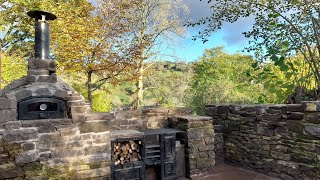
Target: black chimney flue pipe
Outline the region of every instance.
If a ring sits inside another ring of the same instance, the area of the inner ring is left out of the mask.
[[[48,20],[55,20],[57,17],[53,14],[48,12],[37,10],[32,10],[34,11],[29,11],[27,14],[31,17],[35,19],[35,47],[34,45],[35,52],[35,58],[44,59],[49,59],[49,51],[50,41],[49,24]]]

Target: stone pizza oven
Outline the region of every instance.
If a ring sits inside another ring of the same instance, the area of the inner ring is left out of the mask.
[[[61,79],[57,77],[56,70],[56,62],[49,59],[49,25],[48,21],[56,19],[56,16],[50,13],[41,11],[31,11],[27,13],[30,17],[35,18],[35,58],[30,58],[28,61],[28,71],[27,76],[13,82],[3,89],[0,95],[3,106],[8,106],[11,110],[6,113],[11,116],[21,120],[47,119],[68,118],[72,119],[74,123],[84,119],[84,114],[90,111],[90,106],[85,104],[85,99]]]

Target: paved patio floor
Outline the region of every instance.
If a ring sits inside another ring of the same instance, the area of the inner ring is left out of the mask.
[[[195,180],[279,180],[276,178],[270,177],[263,174],[237,167],[232,166],[225,164],[219,164],[221,165],[217,165],[214,170],[207,175],[206,175],[202,177],[195,178]]]

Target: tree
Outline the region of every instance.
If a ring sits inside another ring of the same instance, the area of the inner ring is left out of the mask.
[[[188,87],[188,82],[191,76],[191,69],[188,63],[180,62],[182,63],[163,61],[157,61],[152,68],[152,73],[148,73],[145,78],[143,82],[145,86],[144,91],[144,103],[147,105],[153,105],[158,104],[164,107],[170,107],[183,106],[183,100],[185,92]]]
[[[3,5],[1,11],[0,27],[5,30],[5,35],[3,40],[7,49],[22,49],[27,47],[31,50],[33,41],[33,27],[32,19],[26,16],[27,11],[33,9],[41,9],[52,12],[58,16],[57,20],[51,22],[51,40],[52,58],[58,60],[60,73],[67,71],[72,73],[81,72],[85,73],[87,81],[88,100],[92,103],[92,93],[108,82],[115,84],[130,79],[134,79],[134,72],[132,75],[132,68],[134,67],[133,60],[139,56],[139,45],[130,42],[133,40],[126,36],[128,32],[132,17],[131,12],[131,1],[111,0],[102,0],[97,2],[99,6],[95,7],[86,0],[72,1],[58,1],[54,0],[40,1],[3,0]],[[22,54],[21,57],[30,57],[30,54]],[[93,83],[93,76],[98,77],[96,81]]]
[[[87,7],[78,4],[76,7],[80,8],[80,12],[75,8],[71,9],[72,13],[81,18],[77,18],[75,23],[73,19],[58,20],[54,30],[53,36],[55,39],[55,52],[56,58],[60,60],[63,69],[70,70],[74,72],[81,71],[86,73],[88,97],[89,102],[92,102],[92,93],[108,82],[114,84],[129,80],[134,79],[135,75],[130,73],[134,67],[133,59],[137,58],[139,55],[139,46],[135,45],[130,38],[125,35],[130,31],[128,24],[131,22],[131,14],[129,14],[131,8],[130,3],[132,1],[120,1],[122,0],[114,1],[108,0],[98,1],[99,4],[97,8],[93,10],[93,7],[87,3]],[[64,26],[65,22],[67,24],[74,24],[71,26]],[[93,76],[96,75],[96,81],[93,82]]]
[[[186,99],[188,105],[198,114],[203,114],[204,107],[206,104],[219,103],[261,103],[263,100],[261,95],[266,93],[262,85],[258,83],[248,76],[247,73],[255,73],[251,65],[254,61],[251,57],[239,54],[228,54],[224,52],[222,47],[215,47],[217,48],[207,49],[199,60],[192,65],[193,72]]]
[[[136,0],[132,6],[134,6],[134,20],[131,25],[132,31],[132,35],[136,43],[140,48],[141,56],[135,59],[137,68],[138,75],[136,99],[136,108],[141,108],[143,101],[143,94],[144,88],[143,81],[146,71],[149,67],[145,62],[155,58],[159,53],[157,48],[162,44],[162,45],[168,40],[173,40],[173,35],[181,35],[183,31],[184,18],[187,12],[187,7],[182,0]]]
[[[299,54],[298,56],[294,57],[290,57],[286,59],[285,64],[289,68],[285,71],[281,70],[282,67],[276,66],[274,62],[269,62],[263,63],[257,71],[251,76],[260,83],[263,83],[264,87],[271,94],[275,95],[270,97],[265,97],[267,102],[278,103],[301,103],[301,101],[305,101],[310,100],[315,96],[316,92],[311,92],[307,90],[315,90],[316,84],[315,80],[316,79],[312,78],[312,73],[309,68],[309,67],[303,59],[303,55]]]
[[[254,17],[254,23],[253,28],[249,31],[244,33],[245,37],[249,38],[250,46],[246,49],[249,51],[254,51],[260,62],[270,59],[284,72],[289,68],[285,62],[286,57],[296,56],[301,53],[305,62],[309,67],[312,73],[312,77],[316,80],[318,91],[320,88],[320,74],[319,70],[320,52],[320,5],[318,0],[291,0],[287,1],[279,0],[220,0],[214,1],[208,0],[207,2],[211,4],[212,16],[203,18],[195,23],[191,22],[187,25],[193,25],[207,24],[208,28],[201,32],[194,38],[200,38],[206,42],[206,37],[216,30],[221,28],[224,22],[229,22],[233,23],[241,18]]]
[[[2,85],[5,85],[1,87],[0,86],[0,90],[2,88],[14,80],[15,80],[26,75],[27,68],[27,64],[25,60],[18,56],[12,55],[10,55],[6,52],[1,52],[0,50],[1,58],[1,64],[0,70],[1,68],[0,80]]]

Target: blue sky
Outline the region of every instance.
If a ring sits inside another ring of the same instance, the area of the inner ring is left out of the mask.
[[[178,60],[187,61],[192,61],[196,60],[203,54],[204,50],[218,46],[224,46],[226,52],[230,53],[234,53],[241,52],[242,49],[248,45],[248,40],[243,36],[242,32],[249,30],[252,26],[253,20],[252,18],[247,18],[245,19],[241,19],[235,23],[225,23],[220,30],[212,34],[208,39],[209,41],[203,44],[201,40],[193,41],[192,36],[197,34],[203,27],[188,28],[185,37],[181,38],[177,44],[179,44],[170,51],[165,52],[177,57]],[[210,7],[206,0],[201,1],[199,0],[184,0],[190,10],[189,19],[194,20],[200,19],[201,17],[210,16]]]

